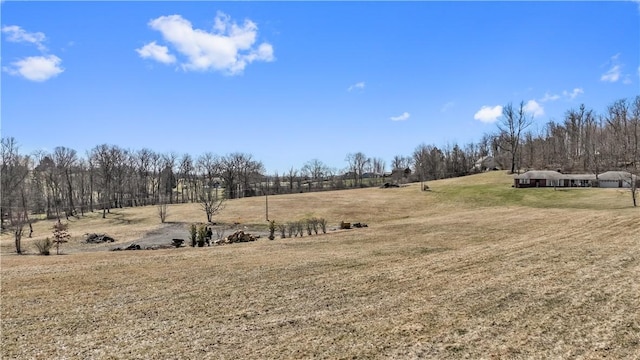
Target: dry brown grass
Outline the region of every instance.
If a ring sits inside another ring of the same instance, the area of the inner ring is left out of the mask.
[[[326,217],[334,227],[340,220],[368,222],[369,227],[317,236],[214,247],[132,252],[80,252],[62,256],[8,256],[10,239],[3,238],[2,274],[2,358],[214,358],[501,358],[527,359],[572,358],[640,358],[640,214],[630,206],[629,194],[599,189],[556,192],[562,201],[555,203],[548,189],[510,189],[510,178],[502,172],[429,183],[433,192],[420,192],[417,185],[396,189],[366,189],[269,197],[270,218],[286,222],[309,216]],[[70,226],[71,233],[104,226],[105,231],[129,239],[160,224],[153,208],[119,210],[109,219],[83,219]],[[264,224],[264,198],[250,198],[230,202],[217,221]],[[167,221],[186,222],[205,218],[195,204],[170,207]],[[480,194],[467,191],[482,182]],[[507,205],[495,204],[496,195]]]

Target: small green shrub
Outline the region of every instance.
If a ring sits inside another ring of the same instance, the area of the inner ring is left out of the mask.
[[[197,226],[194,224],[192,224],[190,228],[190,232],[191,246],[194,247],[196,246],[197,236]]]
[[[197,234],[197,243],[198,247],[202,247],[204,246],[207,235],[207,230],[205,226],[206,225],[201,225],[198,227]]]
[[[276,225],[275,220],[271,220],[270,222],[269,220],[269,240],[274,240],[275,236],[274,235],[276,229]]]

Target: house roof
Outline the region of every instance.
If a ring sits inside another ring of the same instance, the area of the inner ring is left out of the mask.
[[[557,180],[564,179],[564,174],[555,171],[543,170],[531,170],[521,174],[515,176],[515,179],[538,179]]]
[[[612,181],[625,180],[633,179],[635,181],[637,180],[637,176],[625,171],[608,171],[598,175],[598,179],[601,180],[607,181],[608,180]]]
[[[596,181],[596,174],[563,174],[556,171],[544,170],[531,170],[519,175],[514,176],[515,179],[534,179],[557,180],[589,180]],[[625,171],[607,171],[597,176],[597,180],[610,181],[614,181],[632,179],[637,182],[637,176]]]

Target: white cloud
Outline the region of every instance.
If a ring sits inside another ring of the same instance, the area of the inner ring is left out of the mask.
[[[608,71],[605,72],[601,77],[601,81],[614,83],[620,80],[623,74],[622,73],[623,64],[619,60],[621,53],[617,53],[610,58],[605,65],[607,64],[611,66]]]
[[[56,76],[65,70],[60,65],[62,60],[54,55],[49,55],[47,56],[40,56],[28,57],[12,63],[12,67],[5,67],[2,69],[12,75],[21,76],[28,80],[38,82],[42,82]]]
[[[524,110],[529,113],[535,118],[544,115],[544,108],[534,100],[530,100],[524,105]]]
[[[621,71],[621,65],[617,64],[618,65],[613,65],[606,73],[601,76],[601,81],[610,82],[616,82],[620,79]]]
[[[360,89],[361,90],[365,88],[365,82],[359,82],[357,83],[352,85],[346,90],[351,91],[356,89]]]
[[[455,105],[455,102],[451,101],[449,101],[443,105],[441,109],[441,113],[447,112],[449,110]]]
[[[232,75],[242,73],[246,66],[255,61],[262,61],[269,62],[275,60],[273,48],[271,44],[265,42],[255,47],[258,28],[256,24],[250,20],[245,20],[242,25],[238,25],[226,14],[218,12],[214,20],[213,32],[193,28],[191,23],[179,15],[162,16],[152,20],[148,24],[151,28],[160,32],[165,40],[180,54],[187,58],[181,65],[185,71],[205,71],[216,70]]]
[[[549,94],[548,92],[546,93],[545,93],[544,97],[539,100],[541,102],[554,101],[559,99],[560,97],[560,95],[554,94]]]
[[[570,92],[569,92],[565,90],[563,91],[563,95],[571,100],[575,99],[577,96],[584,93],[584,90],[581,88],[575,88]]]
[[[484,123],[492,123],[496,122],[498,118],[502,115],[502,109],[503,109],[501,105],[497,105],[493,107],[489,106],[482,106],[480,110],[474,114],[474,119],[478,120]]]
[[[538,100],[541,104],[542,103],[550,101],[555,101],[561,98],[565,98],[569,100],[572,100],[579,96],[579,95],[584,93],[584,90],[581,88],[574,88],[571,92],[564,90],[561,92],[562,96],[557,94],[551,94],[547,91],[544,96]]]
[[[409,119],[410,115],[408,112],[404,112],[404,113],[398,116],[390,117],[390,120],[395,121],[404,121],[408,119]]]
[[[175,55],[169,54],[168,47],[164,46],[157,45],[155,40],[139,49],[135,49],[142,58],[150,58],[159,62],[166,64],[170,64],[176,62]]]
[[[12,25],[10,26],[3,26],[1,30],[3,33],[7,34],[6,40],[12,42],[20,43],[24,42],[34,44],[41,52],[47,51],[47,48],[42,44],[46,39],[45,33],[39,32],[31,33],[26,31],[19,26]]]

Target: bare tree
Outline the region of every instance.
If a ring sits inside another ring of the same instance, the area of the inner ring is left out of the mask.
[[[287,174],[286,173],[286,178],[288,183],[289,191],[289,193],[293,193],[293,189],[294,183],[296,179],[298,176],[298,171],[292,167],[291,167]]]
[[[179,180],[178,180],[181,185],[180,194],[181,192],[181,202],[184,203],[185,201],[185,190],[187,190],[187,199],[194,197],[188,195],[192,194],[194,186],[193,182],[193,178],[194,166],[193,161],[190,155],[185,153],[180,159],[179,168]]]
[[[161,196],[159,201],[157,205],[156,204],[157,209],[157,213],[160,219],[161,223],[165,223],[168,212],[168,206],[167,201],[165,196]]]
[[[521,138],[523,133],[532,123],[532,118],[527,113],[525,109],[525,103],[521,102],[518,109],[514,109],[513,105],[510,103],[503,107],[502,112],[502,116],[498,124],[501,139],[500,146],[511,154],[511,173],[514,173],[518,167],[517,161],[520,149]]]
[[[353,186],[361,186],[364,170],[367,165],[371,160],[367,158],[365,154],[361,152],[351,153],[347,155],[345,160],[349,163],[349,171],[352,177],[354,182]]]
[[[11,218],[11,215],[21,206],[18,206],[19,200],[17,195],[24,186],[28,176],[29,171],[28,166],[28,158],[19,154],[19,147],[16,140],[13,137],[1,139],[0,152],[0,189],[1,193],[0,206],[0,224],[4,229],[4,224],[5,216]]]
[[[114,154],[117,149],[106,144],[102,144],[95,147],[91,152],[92,161],[98,169],[100,177],[100,186],[99,188],[100,202],[103,212],[102,218],[106,218],[106,213],[110,211],[111,205],[112,182],[114,177],[113,170],[115,165]]]
[[[309,190],[311,190],[312,184],[316,184],[315,186],[319,188],[323,187],[322,183],[326,174],[327,170],[327,166],[321,161],[317,159],[312,159],[304,164],[302,169],[302,173],[309,178]]]
[[[225,198],[221,196],[218,196],[217,187],[219,185],[215,184],[215,191],[213,194],[210,187],[206,186],[201,188],[199,195],[199,202],[203,211],[205,212],[207,218],[207,222],[211,223],[213,220],[213,216],[217,214],[224,209],[225,202]]]
[[[77,153],[75,150],[61,146],[54,148],[53,158],[59,178],[64,182],[66,191],[66,205],[65,216],[68,220],[69,215],[73,215],[75,212],[73,186],[72,181],[73,177],[72,172],[78,161]]]

